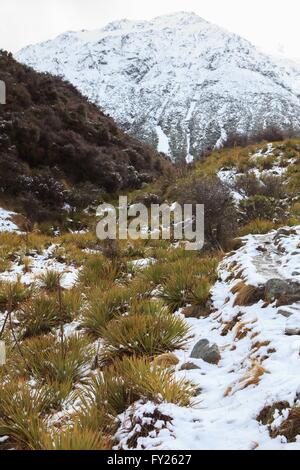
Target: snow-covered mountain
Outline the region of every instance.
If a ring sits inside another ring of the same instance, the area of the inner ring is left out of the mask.
[[[284,129],[300,129],[300,66],[292,65],[263,54],[246,40],[206,21],[195,14],[182,12],[156,18],[151,21],[136,21],[123,20],[111,23],[102,29],[94,31],[68,32],[52,40],[33,46],[28,46],[16,55],[19,60],[41,71],[45,71],[62,76],[78,87],[81,92],[111,115],[123,129],[172,156],[190,161],[208,148],[221,146],[231,134],[238,133],[250,135],[268,127],[275,126]]]

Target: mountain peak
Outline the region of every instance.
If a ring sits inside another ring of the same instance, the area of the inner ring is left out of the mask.
[[[194,12],[190,11],[179,11],[177,12],[176,12],[164,15],[161,15],[154,18],[153,21],[172,21],[170,20],[189,22],[206,22],[206,21]]]
[[[260,52],[245,39],[203,19],[193,12],[180,11],[145,21],[120,20],[109,24],[106,28],[92,32],[77,33],[67,39],[56,39],[45,44],[25,49],[17,55],[19,59],[41,71],[48,72],[65,77],[92,101],[101,106],[112,116],[122,128],[174,158],[190,161],[209,149],[223,146],[235,133],[248,137],[267,128],[277,127],[283,130],[300,129],[300,67],[286,65]]]

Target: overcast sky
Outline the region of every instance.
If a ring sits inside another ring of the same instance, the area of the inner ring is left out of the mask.
[[[193,11],[207,20],[215,23],[243,36],[266,51],[275,52],[279,50],[289,57],[300,58],[300,0],[0,0],[0,48],[15,52],[23,46],[52,38],[67,30],[94,29],[100,28],[110,21],[123,18],[136,19],[148,19],[161,15],[178,11]]]

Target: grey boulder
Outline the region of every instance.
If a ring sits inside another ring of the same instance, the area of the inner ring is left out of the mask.
[[[206,362],[212,364],[218,364],[221,358],[220,352],[218,346],[215,344],[210,344],[208,340],[207,339],[203,339],[199,341],[198,341],[194,347],[193,349],[190,357],[193,358],[197,359],[201,359]]]
[[[272,302],[276,300],[280,301],[281,305],[287,305],[291,304],[300,300],[300,283],[292,280],[270,279],[265,286],[265,298],[268,302]]]

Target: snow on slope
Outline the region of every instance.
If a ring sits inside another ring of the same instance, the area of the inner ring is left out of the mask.
[[[273,304],[266,306],[262,300],[255,304],[247,307],[235,306],[235,296],[231,291],[232,287],[243,280],[248,284],[256,285],[274,278],[300,280],[300,226],[288,234],[290,230],[278,232],[274,231],[266,235],[250,235],[244,238],[244,246],[226,258],[219,267],[220,279],[213,288],[212,295],[215,312],[207,318],[197,319],[187,319],[195,336],[187,350],[176,352],[180,362],[176,368],[178,378],[186,377],[192,381],[201,389],[193,407],[183,408],[170,404],[157,405],[153,403],[136,404],[121,416],[122,424],[117,433],[118,448],[128,448],[128,438],[140,431],[142,425],[151,422],[149,415],[158,409],[164,415],[172,418],[170,422],[154,421],[154,428],[149,434],[138,438],[137,448],[161,450],[176,449],[235,449],[300,449],[300,438],[294,443],[287,443],[283,435],[272,439],[266,426],[258,422],[257,416],[264,407],[279,401],[286,401],[290,405],[299,404],[300,382],[299,374],[300,360],[300,336],[290,336],[286,334],[286,329],[296,328],[300,332],[300,302],[283,308],[289,312],[289,318],[279,313],[280,309]],[[191,359],[190,354],[197,341],[205,338],[218,345],[221,355],[221,360],[218,365],[209,364],[200,359]],[[273,430],[288,416],[289,409],[274,413]],[[191,360],[199,369],[187,371],[180,371],[181,365]],[[133,428],[132,422],[138,422]],[[227,327],[227,335],[223,332]]]
[[[34,251],[26,257],[29,265],[29,270],[25,270],[24,260],[21,258],[12,264],[9,270],[0,273],[0,281],[9,282],[17,282],[18,280],[25,285],[31,285],[36,282],[39,283],[39,276],[48,271],[54,271],[62,274],[61,285],[64,289],[71,289],[76,283],[79,271],[75,266],[66,264],[58,261],[55,258],[55,251],[58,245],[52,244],[41,253],[39,253]]]
[[[9,211],[6,210],[0,207],[0,232],[16,232],[20,231],[16,224],[12,221],[12,218],[17,215],[16,213]]]
[[[139,138],[178,158],[185,158],[190,161],[204,150],[215,146],[220,147],[232,132],[251,134],[269,126],[276,125],[284,129],[300,128],[300,65],[273,58],[260,52],[246,40],[206,21],[195,14],[182,12],[146,21],[137,22],[124,20],[111,23],[102,29],[95,31],[67,32],[50,41],[23,49],[16,55],[17,59],[39,70],[63,76],[76,86],[81,92],[111,115],[125,130]]]

